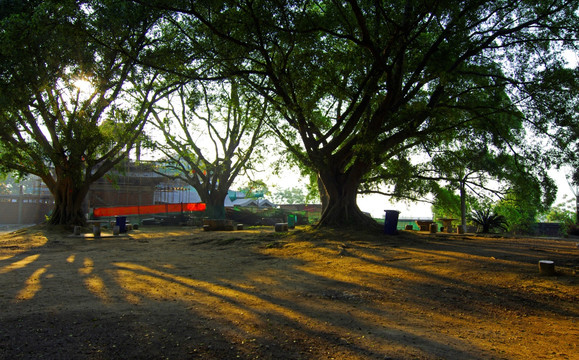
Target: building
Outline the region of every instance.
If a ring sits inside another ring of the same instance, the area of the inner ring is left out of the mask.
[[[116,168],[92,184],[83,205],[83,209],[89,219],[95,208],[121,207],[166,204],[193,203],[201,202],[201,198],[194,188],[180,180],[173,180],[155,171],[155,162],[126,162],[121,166]],[[22,183],[19,194],[0,195],[0,224],[30,224],[43,222],[50,213],[54,206],[53,197],[39,178],[31,175],[28,180]],[[245,198],[244,192],[232,191],[225,201],[225,207],[239,207],[259,209],[272,208],[276,205],[265,199]]]

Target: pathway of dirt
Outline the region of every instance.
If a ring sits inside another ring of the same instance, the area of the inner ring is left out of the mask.
[[[5,359],[317,359],[579,359],[579,250],[574,239],[506,238],[402,232],[397,236],[351,232],[296,230],[284,235],[267,228],[230,232],[208,232],[187,228],[140,228],[127,237],[95,239],[71,237],[69,233],[33,227],[0,236],[0,358]],[[543,259],[554,260],[559,274],[551,277],[539,275],[537,263]]]

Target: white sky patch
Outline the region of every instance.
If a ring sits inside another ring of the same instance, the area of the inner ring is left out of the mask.
[[[579,53],[576,52],[571,50],[563,50],[563,55],[566,61],[569,68],[576,68],[579,64]]]
[[[91,94],[94,90],[94,88],[90,81],[89,81],[85,79],[78,79],[74,81],[74,85],[81,93],[86,95]]]

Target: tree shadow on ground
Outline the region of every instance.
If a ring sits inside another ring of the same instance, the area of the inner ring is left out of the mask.
[[[442,358],[482,358],[495,356],[497,349],[488,344],[494,340],[507,338],[507,333],[494,333],[498,315],[488,314],[499,308],[528,314],[550,305],[549,314],[577,317],[576,308],[541,301],[516,288],[506,288],[496,284],[483,285],[474,277],[453,273],[466,269],[484,267],[489,253],[461,256],[467,245],[461,242],[432,244],[421,238],[380,240],[349,234],[337,238],[315,231],[311,237],[283,237],[267,233],[205,234],[201,232],[164,231],[155,236],[91,241],[59,238],[0,259],[0,285],[4,289],[0,304],[4,309],[0,334],[0,358],[64,357],[69,358],[264,358],[268,359],[371,358],[381,359]],[[451,262],[459,263],[450,271],[444,268]],[[492,268],[485,271],[485,276],[496,271]]]

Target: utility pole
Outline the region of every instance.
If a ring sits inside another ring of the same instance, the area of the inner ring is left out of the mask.
[[[22,224],[23,203],[23,189],[24,185],[21,184],[20,186],[18,200],[18,224]]]

